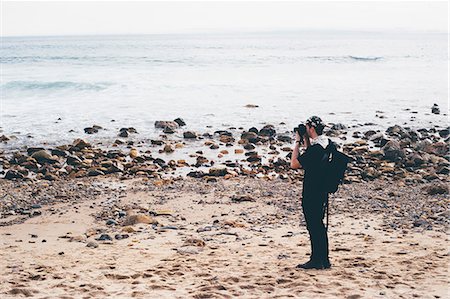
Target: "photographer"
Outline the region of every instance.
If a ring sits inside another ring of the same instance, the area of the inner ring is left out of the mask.
[[[304,176],[302,196],[302,208],[310,238],[311,244],[311,256],[309,261],[303,264],[299,264],[296,268],[307,269],[329,269],[331,266],[328,256],[328,243],[327,230],[324,225],[323,221],[328,198],[328,194],[324,189],[322,182],[324,177],[321,168],[322,157],[324,157],[325,149],[329,142],[327,138],[322,135],[324,127],[322,120],[318,116],[313,116],[306,121],[306,126],[301,125],[295,129],[296,133],[296,141],[291,160],[291,168],[295,169],[302,168],[305,170]],[[300,146],[304,146],[306,149],[302,155],[298,155]]]

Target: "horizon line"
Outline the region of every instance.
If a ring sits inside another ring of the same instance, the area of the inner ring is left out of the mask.
[[[93,36],[136,36],[159,35],[190,35],[213,34],[259,34],[282,33],[297,33],[316,32],[325,33],[327,32],[344,33],[396,33],[445,34],[450,35],[449,30],[423,29],[417,29],[397,28],[393,29],[387,28],[359,29],[347,29],[343,28],[341,29],[329,28],[331,29],[323,28],[282,28],[278,29],[234,29],[232,30],[220,29],[192,31],[166,32],[138,33],[78,33],[56,34],[34,34],[12,35],[8,35],[0,34],[1,38],[36,37],[70,37]]]

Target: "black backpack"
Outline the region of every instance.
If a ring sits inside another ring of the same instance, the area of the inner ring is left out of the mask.
[[[343,182],[345,172],[347,168],[347,164],[352,160],[352,158],[337,150],[336,144],[329,139],[329,143],[325,149],[325,153],[322,159],[321,164],[324,176],[324,189],[328,193],[335,193],[338,189],[339,185]]]

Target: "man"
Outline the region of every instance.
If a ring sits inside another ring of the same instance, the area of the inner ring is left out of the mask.
[[[309,261],[303,264],[299,264],[296,268],[307,269],[327,269],[331,267],[328,255],[328,245],[327,230],[324,225],[323,221],[328,198],[328,194],[323,187],[323,174],[321,170],[322,159],[325,154],[325,149],[329,142],[327,138],[322,135],[324,127],[322,120],[318,116],[313,116],[306,121],[306,132],[303,138],[303,144],[300,143],[301,137],[297,131],[296,141],[291,160],[291,168],[295,169],[302,168],[305,170],[302,195],[302,204],[303,212],[310,237],[311,245],[311,256]],[[303,145],[306,149],[303,154],[299,156],[299,147]]]

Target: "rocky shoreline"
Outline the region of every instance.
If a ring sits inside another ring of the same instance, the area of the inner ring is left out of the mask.
[[[202,134],[182,129],[186,124],[179,118],[172,121],[157,121],[154,126],[161,131],[160,139],[143,142],[126,141],[129,134],[138,134],[135,128],[123,128],[118,132],[119,138],[109,146],[97,146],[77,138],[73,143],[49,148],[31,147],[21,150],[0,153],[0,174],[3,178],[1,183],[0,218],[15,215],[33,216],[38,212],[35,207],[52,202],[85,197],[100,192],[84,181],[95,182],[95,178],[104,178],[126,180],[137,178],[150,179],[156,186],[171,185],[178,181],[191,177],[207,183],[216,182],[221,178],[227,180],[235,178],[257,178],[274,182],[276,180],[297,184],[301,181],[303,172],[289,168],[294,132],[277,132],[274,125],[266,125],[259,129],[255,127],[245,130],[233,128]],[[379,184],[394,183],[399,188],[420,188],[426,195],[449,194],[448,175],[450,169],[449,154],[449,128],[438,130],[433,128],[415,130],[395,125],[382,132],[373,130],[355,131],[342,124],[329,124],[324,134],[340,145],[342,151],[353,158],[345,177],[344,184],[362,183],[377,180]],[[95,126],[85,129],[87,134],[94,134],[100,127]],[[350,132],[354,141],[345,142]],[[388,196],[394,198],[400,196],[394,191]],[[40,190],[47,190],[44,195]],[[424,202],[417,206],[423,207]]]

